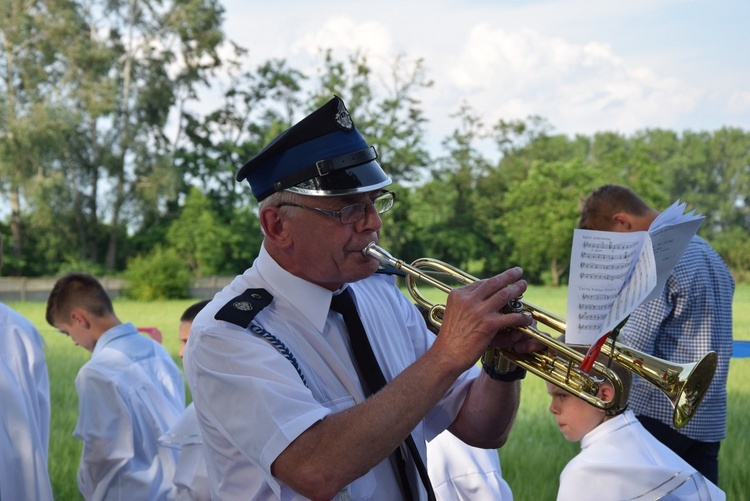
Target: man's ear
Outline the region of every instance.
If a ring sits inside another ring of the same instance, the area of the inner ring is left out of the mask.
[[[89,319],[88,314],[85,310],[78,308],[74,308],[70,313],[70,324],[78,324],[83,326],[88,329],[91,325]]]
[[[633,227],[633,221],[632,217],[628,214],[623,212],[618,212],[612,216],[612,227],[611,231],[618,231],[623,232],[628,231],[632,231]]]
[[[280,213],[280,207],[269,206],[264,208],[259,215],[260,223],[264,233],[264,237],[270,240],[276,247],[285,247],[289,245],[291,241],[290,237],[284,217]]]

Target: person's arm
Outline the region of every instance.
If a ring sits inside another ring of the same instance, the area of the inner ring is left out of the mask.
[[[18,357],[18,363],[10,366],[15,378],[22,386],[22,390],[29,396],[29,408],[30,416],[29,425],[37,427],[45,460],[47,461],[48,454],[50,419],[50,397],[49,380],[42,339],[36,328],[24,318],[14,315],[8,318],[5,342],[10,345],[3,347],[6,355],[13,354]]]
[[[33,499],[52,500],[52,490],[47,469],[47,458],[42,448],[41,438],[36,428],[36,417],[29,405],[30,395],[24,393],[24,388],[18,387],[12,371],[0,356],[0,452],[0,499]]]
[[[530,324],[530,318],[520,314],[501,315],[497,312],[510,300],[524,294],[526,283],[520,280],[521,270],[516,268],[493,278],[476,282],[450,294],[441,332],[430,349],[384,388],[363,403],[345,411],[330,415],[309,428],[290,444],[276,459],[272,466],[272,474],[299,493],[312,499],[329,499],[344,487],[367,472],[390,454],[431,410],[459,376],[476,362],[498,332],[507,327]],[[502,443],[514,418],[518,401],[518,384],[493,381],[483,375],[472,387],[466,403],[468,413],[462,411],[458,428],[460,433],[473,421],[481,428],[472,435],[488,434],[488,444]],[[489,415],[477,415],[476,410],[487,410]]]
[[[83,497],[88,500],[100,500],[107,499],[107,495],[117,491],[117,485],[126,469],[129,459],[134,456],[132,422],[128,411],[116,389],[114,382],[94,371],[87,371],[85,367],[75,382],[79,397],[79,416],[74,436],[84,442],[78,474],[78,484]],[[130,495],[137,497],[139,493],[130,491]]]

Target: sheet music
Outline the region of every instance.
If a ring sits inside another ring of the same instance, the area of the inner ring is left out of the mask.
[[[571,257],[567,312],[566,343],[590,345],[612,330],[641,304],[660,294],[671,272],[705,217],[692,213],[683,214],[686,205],[678,201],[660,215],[652,224],[648,232],[611,232],[575,229]]]
[[[679,260],[690,241],[706,217],[699,215],[695,215],[693,211],[683,214],[686,204],[675,203],[668,210],[664,212],[652,223],[649,232],[652,242],[654,257],[657,269],[657,283],[653,291],[644,301],[648,301],[656,297],[661,293],[672,270]]]

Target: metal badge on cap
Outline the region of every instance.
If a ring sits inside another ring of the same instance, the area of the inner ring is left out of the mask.
[[[337,114],[336,112],[335,118],[336,122],[345,130],[349,131],[354,127],[353,122],[350,116],[348,111],[345,107],[343,101],[339,100]]]

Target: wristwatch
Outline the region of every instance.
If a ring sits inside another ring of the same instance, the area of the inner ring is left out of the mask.
[[[527,371],[518,365],[512,370],[508,370],[513,362],[503,354],[500,349],[490,346],[485,351],[481,360],[484,371],[494,380],[505,382],[513,382],[524,378]]]
[[[526,376],[527,370],[517,365],[516,368],[510,371],[504,372],[499,372],[491,365],[484,362],[483,367],[484,371],[494,380],[505,382],[511,382],[523,379]]]

